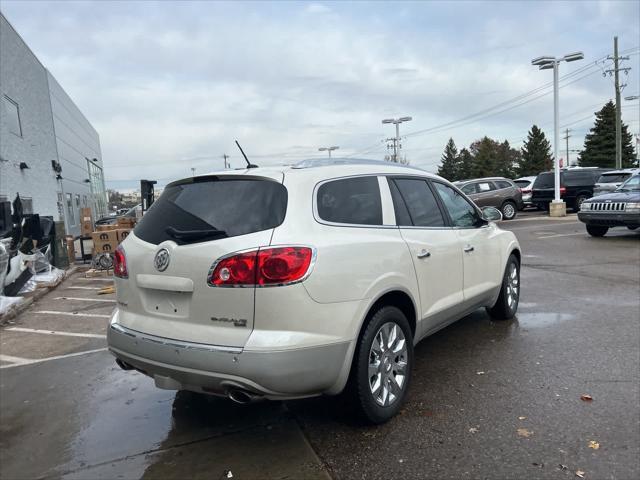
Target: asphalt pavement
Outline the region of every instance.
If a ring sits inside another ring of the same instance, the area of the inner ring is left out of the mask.
[[[264,478],[497,478],[576,478],[576,472],[593,479],[640,479],[640,233],[614,228],[605,238],[590,238],[574,216],[556,220],[532,212],[500,225],[515,232],[523,246],[522,295],[517,320],[494,322],[480,310],[418,344],[409,398],[400,415],[383,426],[371,427],[357,424],[339,398],[237,405],[226,400],[156,389],[151,380],[138,373],[119,370],[106,350],[104,335],[114,296],[95,294],[107,281],[73,276],[0,331],[0,478],[208,478]]]

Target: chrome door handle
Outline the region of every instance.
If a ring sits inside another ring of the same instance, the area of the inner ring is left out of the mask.
[[[417,254],[417,257],[420,258],[427,258],[431,256],[431,253],[425,249],[422,249],[420,253]]]
[[[474,247],[470,245],[466,245],[468,246],[464,247],[464,252],[469,253],[469,252],[473,252],[474,251]]]

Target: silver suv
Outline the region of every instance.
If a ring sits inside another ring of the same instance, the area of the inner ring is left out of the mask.
[[[135,369],[153,378],[157,387],[226,396],[242,404],[258,399],[291,399],[347,391],[364,417],[372,422],[384,422],[399,410],[410,383],[415,343],[478,308],[486,307],[492,317],[505,319],[515,316],[519,298],[520,247],[513,233],[499,229],[493,222],[502,216],[492,207],[482,211],[448,181],[417,169],[381,162],[335,162],[308,162],[292,167],[276,167],[216,172],[171,183],[115,253],[117,305],[108,330],[108,346],[123,369]]]

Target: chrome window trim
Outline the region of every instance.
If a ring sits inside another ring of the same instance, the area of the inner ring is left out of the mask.
[[[144,341],[173,348],[179,348],[187,350],[196,350],[212,352],[236,353],[242,353],[243,349],[242,347],[232,347],[204,344],[200,343],[176,340],[144,333],[128,328],[116,323],[112,323],[109,328],[121,334]]]

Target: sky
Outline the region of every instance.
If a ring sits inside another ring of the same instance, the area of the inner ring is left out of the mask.
[[[569,150],[581,149],[596,110],[615,96],[613,80],[605,72],[612,67],[613,37],[618,35],[620,52],[630,58],[621,64],[632,69],[623,78],[623,97],[640,94],[640,1],[498,2],[455,1],[433,2],[153,2],[149,1],[51,2],[0,0],[0,9],[83,112],[100,134],[107,187],[125,190],[137,187],[140,178],[157,179],[160,186],[171,180],[223,168],[222,154],[227,154],[233,169],[245,164],[233,141],[238,140],[253,163],[264,166],[326,156],[317,148],[336,145],[341,148],[333,155],[382,160],[388,152],[384,139],[394,135],[393,126],[380,123],[383,118],[409,116],[414,120],[400,125],[402,152],[411,164],[435,172],[445,144],[451,136],[459,149],[486,135],[520,148],[532,124],[537,124],[553,140],[552,72],[531,66],[531,59],[543,55],[560,56],[577,51],[584,52],[585,60],[560,65],[560,126],[570,129]],[[623,101],[623,121],[637,134],[640,114],[637,101]]]

